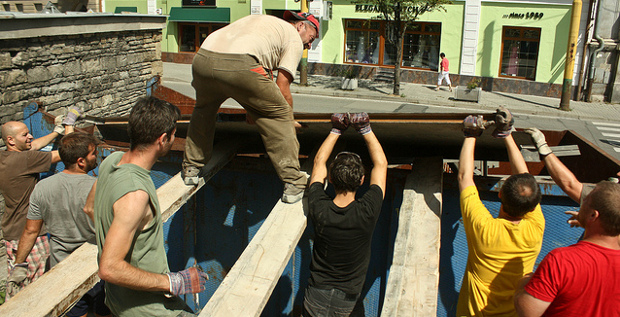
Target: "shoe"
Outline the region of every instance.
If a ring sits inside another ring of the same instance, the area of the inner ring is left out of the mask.
[[[190,186],[194,185],[198,185],[199,181],[201,177],[199,176],[200,172],[201,171],[197,168],[193,166],[188,166],[182,170],[182,177],[185,184],[186,185]]]
[[[438,91],[439,91],[439,88],[436,88],[433,90]]]
[[[301,188],[295,187],[295,185],[288,183],[286,183],[284,187],[284,193],[283,191],[282,201],[285,203],[292,204],[297,202],[300,201],[303,197],[305,190],[305,188]]]
[[[451,87],[450,86],[449,90],[451,93],[453,91]]]

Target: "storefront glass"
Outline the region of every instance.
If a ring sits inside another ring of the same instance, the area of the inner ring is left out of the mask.
[[[504,26],[503,30],[501,64],[499,77],[511,77],[524,79],[535,80],[539,48],[540,32],[540,28],[529,28]]]
[[[345,63],[359,63],[391,66],[395,65],[397,59],[396,34],[387,30],[385,21],[351,20],[345,20],[346,43],[345,48]],[[441,23],[430,23],[420,22],[414,24],[405,35],[403,46],[403,56],[401,66],[436,70],[439,59],[439,48],[441,29]]]
[[[196,52],[200,47],[202,43],[206,38],[209,34],[222,27],[226,26],[226,24],[214,23],[179,23],[179,37],[180,41],[179,46],[179,52]]]

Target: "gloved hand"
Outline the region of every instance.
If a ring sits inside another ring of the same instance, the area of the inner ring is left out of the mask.
[[[486,127],[486,125],[482,115],[468,115],[463,121],[463,130],[465,137],[477,137],[481,135]]]
[[[71,126],[76,124],[75,123],[79,118],[82,114],[83,112],[79,107],[73,106],[71,107],[70,107],[68,112],[65,118],[62,122],[63,125],[67,125]]]
[[[64,135],[65,131],[65,129],[62,123],[65,118],[65,116],[63,115],[59,115],[58,117],[57,115],[54,121],[55,126],[53,130],[53,132],[57,132],[60,135]]]
[[[363,135],[370,133],[372,130],[370,126],[369,117],[367,113],[363,112],[359,113],[356,113],[350,114],[349,120],[351,125],[356,129],[356,131]]]
[[[544,135],[539,129],[535,128],[528,128],[524,131],[530,135],[537,148],[540,155],[544,156],[548,155],[552,153],[552,151],[549,146],[548,146]]]
[[[509,110],[502,106],[498,106],[500,107],[496,110],[495,120],[496,128],[491,135],[496,138],[505,138],[511,134],[515,130],[513,126],[514,124],[514,119],[512,115]]]
[[[11,272],[8,278],[7,283],[7,295],[13,296],[19,291],[21,286],[26,279],[28,275],[28,266],[27,262],[22,262],[24,263],[17,264]]]
[[[349,115],[346,113],[334,113],[331,117],[332,128],[330,132],[331,133],[339,135],[348,128],[349,124]]]
[[[173,272],[167,273],[170,281],[170,294],[177,296],[189,293],[198,293],[205,290],[204,285],[208,279],[208,275],[194,267],[192,267],[179,272]]]

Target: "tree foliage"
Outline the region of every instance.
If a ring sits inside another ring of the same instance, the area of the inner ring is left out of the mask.
[[[393,94],[399,95],[400,81],[400,69],[403,52],[403,46],[404,36],[406,32],[422,14],[438,10],[446,12],[444,5],[452,3],[450,0],[353,0],[352,3],[371,5],[375,7],[381,19],[386,21],[385,38],[397,47],[397,62],[395,63],[394,78],[394,85]]]

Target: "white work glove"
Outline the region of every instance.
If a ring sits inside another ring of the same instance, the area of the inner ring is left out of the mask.
[[[540,155],[544,156],[548,155],[552,153],[552,151],[549,146],[548,146],[544,135],[539,129],[535,128],[528,128],[524,131],[530,135],[537,148]]]
[[[62,123],[65,118],[65,116],[63,115],[59,115],[58,117],[57,115],[54,121],[55,126],[53,130],[53,132],[57,132],[60,135],[64,135],[65,131],[65,129]]]
[[[65,118],[62,122],[63,125],[67,126],[71,126],[75,125],[75,122],[81,117],[83,112],[79,107],[73,106],[71,107],[70,107],[67,114]]]
[[[22,262],[24,263],[17,264],[11,272],[8,278],[7,283],[7,295],[13,296],[19,292],[21,286],[26,279],[28,275],[28,266],[27,262]]]

